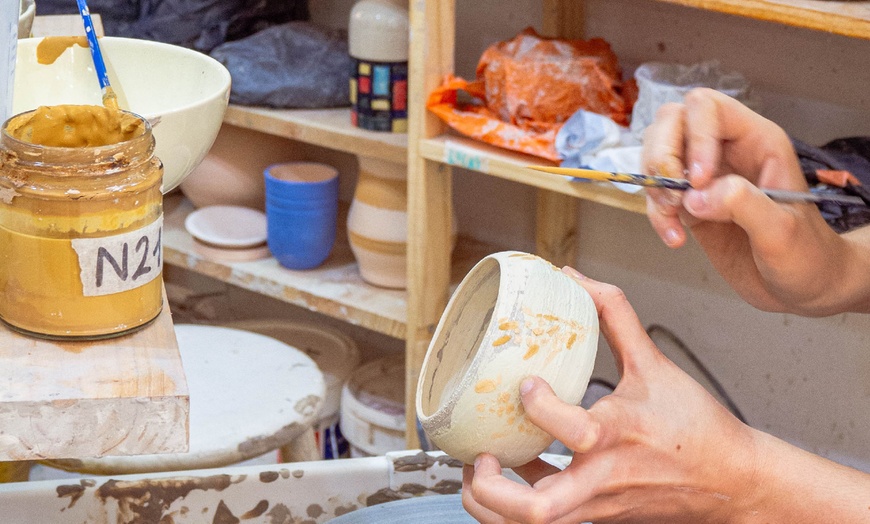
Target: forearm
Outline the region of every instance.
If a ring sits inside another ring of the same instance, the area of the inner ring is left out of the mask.
[[[746,502],[730,521],[743,524],[772,523],[793,523],[844,522],[855,523],[870,522],[870,475],[838,464],[807,452],[766,434],[757,432],[758,467],[747,490]]]
[[[835,234],[820,217],[809,216],[798,232],[783,231],[782,235],[787,241],[771,244],[753,243],[755,266],[743,273],[748,277],[732,281],[733,287],[750,303],[761,310],[786,312],[812,317],[821,317],[847,312],[870,313],[870,226],[841,235]],[[759,287],[753,287],[753,281],[760,283],[765,292],[758,293]],[[757,270],[757,276],[750,275]]]
[[[841,290],[840,294],[843,298],[840,311],[849,312],[870,313],[870,226],[866,226],[860,229],[841,235],[846,245],[845,252],[844,273],[840,279]]]

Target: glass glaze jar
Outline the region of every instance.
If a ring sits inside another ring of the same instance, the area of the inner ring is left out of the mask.
[[[20,332],[50,338],[104,338],[124,334],[148,324],[162,309],[162,163],[153,155],[154,141],[148,121],[122,110],[119,114],[132,130],[120,139],[110,137],[95,145],[55,146],[35,136],[21,138],[20,119],[32,118],[35,112],[24,113],[7,120],[0,135],[0,319]],[[102,114],[107,110],[96,106],[57,106]],[[89,133],[103,124],[98,118],[95,123],[83,124],[82,133]],[[76,135],[76,127],[61,128]]]

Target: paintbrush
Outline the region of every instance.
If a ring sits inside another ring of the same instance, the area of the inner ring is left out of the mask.
[[[86,0],[77,0],[78,8],[81,14],[83,20],[85,31],[95,68],[102,94],[103,105],[108,108],[114,109],[118,109],[117,97],[110,84],[104,61],[102,55],[93,23],[89,11]]]
[[[640,186],[662,188],[683,191],[693,188],[687,179],[679,179],[659,176],[601,171],[578,168],[567,168],[548,166],[526,166],[530,169],[547,173],[572,177],[579,179],[624,183]],[[839,204],[858,205],[868,205],[860,197],[847,195],[827,194],[770,189],[762,189],[763,193],[773,200],[786,203],[807,202],[819,203],[830,202]]]

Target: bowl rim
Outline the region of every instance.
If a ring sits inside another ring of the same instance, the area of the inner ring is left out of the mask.
[[[505,262],[515,255],[531,255],[525,252],[509,250],[489,254],[476,263],[461,282],[450,298],[434,332],[421,367],[416,393],[415,403],[416,413],[421,422],[437,424],[441,420],[446,418],[458,402],[459,398],[465,387],[461,387],[469,375],[478,369],[480,356],[480,344],[469,351],[471,361],[444,403],[428,415],[424,414],[422,403],[423,399],[422,393],[429,374],[428,369],[433,365],[434,351],[435,344],[444,329],[449,316],[448,312],[456,305],[466,287],[472,285],[475,281],[472,276],[485,270],[487,266],[495,262],[498,269],[498,288],[492,308],[492,314],[485,328],[488,332],[491,326],[498,321],[497,314],[505,300]]]
[[[163,116],[176,114],[196,107],[203,106],[218,99],[223,98],[228,102],[232,81],[230,72],[221,62],[206,54],[195,50],[169,43],[126,37],[104,36],[99,38],[102,54],[111,55],[111,48],[116,45],[121,46],[141,45],[150,48],[170,49],[176,51],[185,56],[205,58],[204,62],[209,64],[222,78],[219,86],[215,88],[213,92],[205,94],[194,102],[179,106],[156,114],[145,112],[137,112],[142,116],[150,120],[155,127]],[[19,52],[28,46],[37,46],[45,37],[30,37],[18,39],[18,46]],[[147,53],[147,48],[142,50]]]

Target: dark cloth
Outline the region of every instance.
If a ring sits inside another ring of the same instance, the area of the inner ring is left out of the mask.
[[[106,35],[158,41],[186,47],[207,53],[222,43],[243,38],[274,25],[281,24],[294,20],[307,20],[309,15],[306,0],[89,0],[89,10],[94,14],[100,14]],[[77,9],[75,0],[38,0],[38,11],[40,15],[59,14],[77,14]]]
[[[344,106],[349,105],[349,84],[348,73],[352,63],[348,52],[347,35],[345,31],[320,28],[307,22],[290,22],[261,31],[247,38],[223,44],[212,51],[211,56],[222,63],[231,72],[232,82],[230,102],[235,104],[264,106],[278,108],[314,108]]]
[[[841,194],[849,194],[843,189],[816,185],[816,170],[833,170],[848,171],[860,181],[863,187],[870,188],[870,137],[858,136],[835,139],[819,147],[813,146],[792,138],[792,142],[800,162],[801,168],[813,191],[835,192]],[[834,230],[840,233],[861,227],[870,223],[870,207],[857,205],[842,205],[831,203],[822,203],[817,205],[826,221]]]

